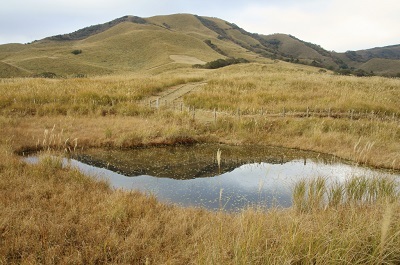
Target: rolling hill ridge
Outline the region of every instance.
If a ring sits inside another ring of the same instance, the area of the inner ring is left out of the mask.
[[[316,66],[347,73],[391,75],[400,75],[400,45],[396,45],[359,51],[349,51],[345,53],[337,53],[328,51],[317,45],[303,41],[291,35],[279,34],[263,35],[249,32],[232,23],[216,18],[206,17],[188,14],[177,14],[173,15],[144,18],[133,16],[125,16],[106,23],[87,27],[68,34],[53,36],[27,44],[12,44],[0,45],[0,78],[10,77],[33,76],[51,72],[58,76],[77,76],[98,75],[139,71],[151,71],[182,67],[189,67],[196,62],[207,62],[219,59],[234,58],[243,58],[250,61],[261,62],[273,59]]]

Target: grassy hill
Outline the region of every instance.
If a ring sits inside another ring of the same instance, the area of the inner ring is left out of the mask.
[[[173,63],[175,68],[192,66],[176,62],[171,59],[171,55],[185,55],[205,62],[227,57],[212,49],[205,41],[219,42],[216,35],[210,30],[203,26],[195,16],[189,15],[172,15],[174,16],[154,17],[144,21],[134,17],[125,17],[105,24],[89,27],[70,34],[54,36],[30,44],[14,46],[0,45],[1,70],[7,67],[8,71],[2,71],[2,77],[36,75],[45,72],[54,72],[57,76],[98,75],[147,70]],[[247,51],[236,47],[230,43],[226,43],[226,50],[234,55],[245,56]],[[74,55],[73,51],[80,51]]]
[[[359,68],[367,72],[372,72],[377,73],[383,75],[400,77],[400,60],[394,60],[377,58],[373,58],[364,63],[359,66]]]
[[[275,50],[286,57],[290,58],[292,62],[295,60],[301,62],[311,64],[314,60],[314,64],[318,62],[319,65],[328,67],[333,66],[331,67],[337,66],[333,59],[331,54],[327,51],[317,45],[305,42],[298,39],[293,36],[284,34],[271,34],[273,35],[262,36],[265,40],[274,46]]]
[[[394,46],[380,47],[365,50],[355,51],[357,52],[351,51],[347,52],[347,54],[351,53],[355,54],[357,58],[361,61],[368,61],[368,60],[377,58],[384,59],[392,59],[399,60],[400,58],[400,45],[392,45]]]
[[[334,55],[339,58],[346,64],[350,67],[361,69],[367,72],[374,72],[375,74],[393,76],[400,76],[400,45],[392,45],[394,46],[378,47],[374,48],[365,50],[353,51],[349,51],[339,54]]]
[[[220,19],[187,14],[166,15],[147,18],[141,18],[133,16],[125,16],[106,23],[87,27],[68,34],[53,36],[28,44],[14,44],[0,45],[0,77],[17,77],[41,75],[50,72],[58,76],[72,77],[77,76],[91,76],[118,73],[145,71],[168,65],[168,69],[186,67],[191,67],[192,62],[199,61],[207,62],[230,57],[241,58],[255,62],[265,62],[271,59],[278,59],[287,61],[332,69],[358,69],[379,74],[396,75],[399,71],[398,63],[400,58],[400,45],[355,52],[349,52],[341,54],[328,52],[318,45],[300,40],[293,36],[283,34],[261,35],[248,32],[236,25]],[[183,56],[191,59],[184,63],[174,60],[174,55]]]

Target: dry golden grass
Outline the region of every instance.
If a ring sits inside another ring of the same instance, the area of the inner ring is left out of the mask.
[[[104,115],[117,114],[130,116],[134,116],[143,112],[147,112],[146,108],[137,105],[137,101],[158,93],[164,89],[176,85],[196,81],[201,81],[202,77],[190,76],[176,76],[170,77],[163,75],[156,77],[141,75],[139,76],[124,76],[102,77],[86,79],[58,79],[54,80],[44,79],[5,79],[0,81],[0,89],[2,92],[0,98],[0,110],[3,115],[23,116],[28,115],[37,115],[41,116],[56,115],[84,115],[97,114]]]
[[[43,135],[44,129],[51,129],[55,123],[58,131],[63,130],[69,139],[79,138],[82,147],[132,147],[150,144],[192,143],[198,141],[216,141],[232,143],[251,143],[273,145],[312,150],[332,154],[361,163],[386,168],[400,168],[400,128],[398,124],[400,83],[398,79],[344,77],[318,72],[317,68],[292,65],[280,62],[266,65],[254,64],[234,66],[212,71],[198,70],[173,70],[165,73],[150,75],[142,74],[79,79],[3,79],[0,83],[0,112],[3,116],[4,132],[14,139],[16,149],[32,149]],[[208,81],[208,85],[185,97],[185,105],[195,106],[197,110],[194,122],[192,113],[178,110],[150,108],[147,100],[175,85],[202,80]],[[321,117],[310,112],[316,109],[325,110],[331,109],[332,117]],[[218,109],[216,123],[212,113],[202,111]],[[356,110],[352,121],[350,109]],[[288,114],[282,118],[283,107]],[[241,112],[241,117],[237,117],[237,107]],[[311,117],[306,118],[307,106]],[[363,116],[356,116],[360,112],[368,114]],[[303,115],[292,116],[294,111]]]
[[[332,102],[331,108],[347,109],[352,100],[362,98],[364,103],[360,108],[396,111],[399,89],[398,80],[386,79],[357,79],[320,74],[317,69],[280,64],[237,66],[215,71],[177,70],[154,76],[128,76],[59,80],[27,79],[9,79],[0,81],[0,193],[0,264],[92,264],[96,263],[153,264],[394,264],[400,263],[400,208],[398,200],[389,202],[382,200],[367,204],[340,204],[324,208],[316,207],[311,211],[272,209],[265,213],[252,208],[237,214],[231,214],[170,206],[159,203],[156,199],[134,192],[113,191],[104,183],[95,181],[72,169],[63,169],[59,160],[44,156],[38,165],[27,165],[14,155],[15,151],[48,148],[61,150],[97,147],[128,148],[140,145],[191,143],[197,141],[213,141],[278,145],[326,152],[371,165],[399,168],[400,132],[398,122],[365,119],[353,120],[349,119],[277,117],[256,115],[219,115],[216,121],[197,116],[194,121],[191,113],[162,109],[158,111],[141,105],[141,100],[177,84],[210,78],[208,89],[193,96],[199,106],[210,109],[207,103],[216,92],[228,82],[243,99],[239,104],[241,108],[261,106],[258,102],[269,93],[282,98],[288,92],[286,103],[298,107],[305,105],[325,107],[333,99],[339,98],[338,103]],[[233,109],[239,106],[229,101],[229,93],[218,101]],[[283,106],[281,101],[273,101],[268,105],[271,109]],[[189,95],[187,102],[194,99]]]
[[[291,65],[281,62],[273,64],[251,64],[227,67],[211,75],[207,86],[201,91],[191,94],[186,97],[187,104],[200,108],[213,110],[215,108],[222,111],[236,112],[238,108],[244,113],[258,113],[262,110],[268,113],[281,113],[284,108],[288,111],[301,112],[305,113],[308,107],[311,111],[331,110],[332,115],[336,113],[348,113],[351,109],[356,113],[381,113],[390,116],[394,114],[400,116],[400,80],[378,77],[363,78],[339,76],[327,73],[320,73],[318,68]]]
[[[5,127],[2,131],[2,136],[10,141],[11,146],[19,153],[24,152],[46,149],[48,146],[46,141],[45,130],[49,132],[54,129],[54,140],[49,148],[62,151],[74,145],[72,141],[78,138],[78,148],[83,149],[98,147],[121,148],[131,148],[145,145],[188,144],[200,141],[206,141],[206,135],[196,135],[196,130],[192,128],[192,122],[185,115],[179,116],[170,116],[156,115],[147,120],[140,117],[103,117],[99,118],[77,117],[49,117],[23,118],[15,120],[7,119],[1,119],[0,124]],[[162,121],[157,121],[157,117],[161,117]]]
[[[206,28],[192,15],[178,15],[156,17],[149,19],[149,24],[139,24],[128,22],[124,22],[114,26],[103,32],[90,36],[82,40],[58,41],[44,40],[25,45],[0,45],[0,68],[8,72],[0,73],[1,77],[25,76],[47,72],[53,72],[59,76],[70,77],[80,74],[90,76],[109,74],[118,74],[135,71],[143,71],[171,63],[175,68],[190,67],[178,64],[169,58],[170,55],[185,55],[198,58],[203,61],[212,61],[223,57],[205,44],[204,39],[217,39],[214,32]],[[82,50],[79,55],[71,54],[75,50]],[[171,29],[165,28],[164,23],[168,23]],[[244,49],[241,54],[247,54]],[[231,43],[229,46],[238,46]]]
[[[12,154],[12,150],[3,139],[0,146],[0,190],[2,194],[0,201],[0,264],[92,264],[96,263],[117,264],[272,264],[344,264],[397,264],[400,260],[400,240],[399,203],[382,203],[362,206],[350,205],[316,210],[309,213],[300,213],[293,209],[281,210],[275,209],[265,212],[250,209],[238,214],[230,214],[170,206],[159,203],[154,197],[148,197],[135,192],[111,191],[104,182],[97,182],[72,169],[63,169],[59,160],[44,155],[38,165],[27,165]]]
[[[230,118],[220,118],[216,124],[207,127],[204,131],[211,130],[221,138],[228,142],[247,144],[258,144],[278,146],[316,151],[331,154],[363,164],[396,169],[400,169],[400,130],[398,123],[363,120],[354,121],[328,118],[264,118],[260,117],[254,118],[246,118],[242,117],[239,122],[238,117]]]
[[[1,118],[0,123],[3,128],[1,137],[12,140],[13,148],[20,151],[36,150],[42,147],[45,129],[50,131],[55,126],[56,134],[63,133],[63,144],[68,138],[70,146],[73,139],[78,138],[80,148],[102,147],[121,148],[129,148],[148,145],[173,144],[188,144],[198,142],[222,142],[240,144],[256,144],[282,146],[316,151],[333,154],[360,163],[380,167],[399,169],[400,165],[399,148],[399,129],[397,124],[365,121],[361,122],[352,122],[329,119],[317,119],[313,118],[305,119],[284,118],[274,119],[253,119],[221,118],[216,123],[208,124],[192,120],[192,116],[188,113],[179,114],[167,110],[143,117],[139,116],[131,117],[118,116],[82,117],[64,116],[42,117],[8,118]]]

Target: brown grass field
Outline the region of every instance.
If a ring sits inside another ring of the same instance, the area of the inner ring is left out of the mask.
[[[107,183],[98,182],[72,169],[62,167],[59,160],[43,155],[39,164],[29,165],[21,161],[17,153],[50,149],[58,154],[95,147],[122,148],[153,145],[192,144],[198,142],[220,142],[243,145],[248,144],[273,145],[328,153],[370,166],[400,169],[400,80],[376,77],[362,78],[337,76],[314,68],[272,61],[265,64],[236,65],[216,70],[205,70],[184,68],[156,69],[143,73],[85,78],[55,79],[25,78],[0,80],[0,264],[359,264],[400,264],[400,205],[399,196],[384,179],[367,185],[385,187],[375,192],[372,200],[335,202],[339,193],[332,191],[332,204],[321,208],[317,183],[300,183],[294,191],[296,200],[293,208],[264,210],[250,209],[234,214],[179,207],[162,204],[153,197],[134,192],[112,190]],[[184,109],[161,105],[159,109],[149,105],[148,100],[168,92],[172,87],[197,82],[208,82],[203,86],[175,101],[183,102]],[[314,190],[316,197],[306,196],[304,190]],[[329,110],[331,115],[316,115]],[[305,116],[308,107],[311,115]]]

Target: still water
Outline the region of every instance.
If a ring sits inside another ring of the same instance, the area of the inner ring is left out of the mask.
[[[106,179],[113,187],[128,190],[138,190],[150,194],[154,194],[160,201],[186,206],[201,207],[212,210],[238,211],[248,206],[254,206],[268,208],[272,206],[281,207],[290,207],[292,199],[291,194],[295,183],[302,179],[322,176],[327,179],[327,183],[342,182],[353,176],[360,176],[393,175],[388,172],[355,166],[351,164],[332,156],[309,152],[273,147],[210,145],[199,145],[191,147],[167,147],[147,148],[124,151],[91,150],[76,156],[72,159],[65,159],[64,163],[80,169],[84,173],[102,179]],[[218,148],[221,152],[221,162],[219,168],[216,157]]]

